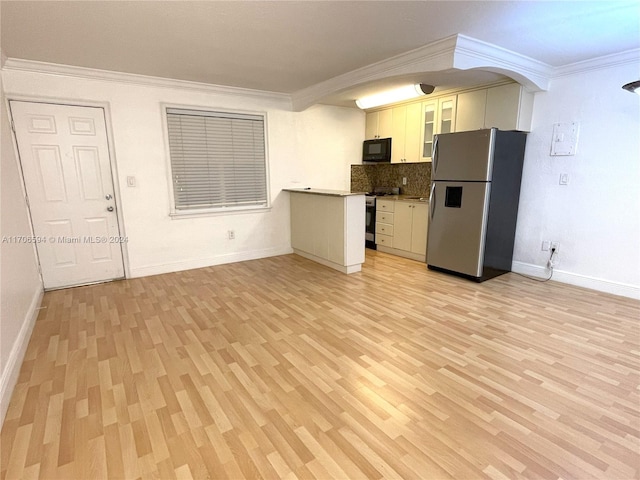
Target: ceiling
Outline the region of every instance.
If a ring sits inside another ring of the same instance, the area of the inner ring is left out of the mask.
[[[450,36],[461,34],[525,56],[554,68],[640,47],[640,5],[638,1],[357,1],[53,1],[1,1],[0,5],[1,27],[0,47],[6,57],[161,77],[291,94]],[[422,76],[413,74],[393,81],[417,80],[443,87],[502,78],[499,74],[474,69],[466,72],[441,71]],[[361,85],[327,97],[327,103],[350,105],[359,94],[386,85],[379,81],[369,85]]]

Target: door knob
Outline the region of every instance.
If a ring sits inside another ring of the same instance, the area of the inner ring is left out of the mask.
[[[114,211],[114,207],[113,206],[109,206],[108,208],[107,206],[107,211],[112,212]]]
[[[111,200],[113,198],[111,194],[108,194],[105,196],[106,200]]]

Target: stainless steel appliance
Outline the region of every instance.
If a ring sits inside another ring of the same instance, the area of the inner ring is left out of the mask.
[[[363,145],[363,158],[362,156],[363,163],[389,163],[391,160],[391,146],[392,138],[383,138],[381,139],[364,140]]]
[[[427,252],[428,268],[453,273],[481,282],[511,270],[526,133],[514,131],[500,131],[493,128],[481,130],[437,135],[434,141]]]
[[[370,193],[365,196],[366,219],[365,226],[365,248],[376,249],[375,236],[376,208],[376,197]]]

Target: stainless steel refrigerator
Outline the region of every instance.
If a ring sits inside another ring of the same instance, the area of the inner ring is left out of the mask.
[[[437,135],[434,141],[430,199],[427,256],[428,268],[456,274],[478,281],[483,281],[511,271],[526,134],[515,131],[501,131],[493,128],[481,130]]]

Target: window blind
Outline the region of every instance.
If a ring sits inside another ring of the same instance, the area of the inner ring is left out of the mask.
[[[181,210],[226,207],[267,206],[267,197],[264,124],[264,116],[219,112],[206,112],[194,110],[167,109],[167,119],[175,208]]]

